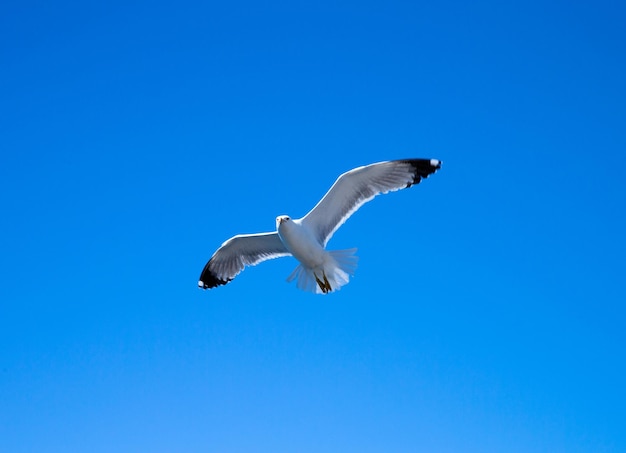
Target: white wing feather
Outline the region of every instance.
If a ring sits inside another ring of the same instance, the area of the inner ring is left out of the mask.
[[[290,255],[276,232],[234,236],[222,244],[206,264],[197,284],[202,288],[211,288],[228,283],[247,266],[255,265],[263,261]]]
[[[328,241],[334,233],[356,210],[379,194],[402,189],[418,183],[424,178],[433,173],[440,168],[441,162],[435,159],[405,159],[407,160],[386,161],[356,168],[341,175],[317,205],[301,219],[302,223],[308,226],[315,235],[320,244],[325,247]]]

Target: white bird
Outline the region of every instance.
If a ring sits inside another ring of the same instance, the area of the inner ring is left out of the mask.
[[[379,194],[411,187],[440,168],[441,161],[434,159],[404,159],[377,163],[356,168],[341,175],[313,209],[300,219],[292,219],[286,215],[276,217],[276,232],[240,235],[230,238],[219,247],[204,267],[198,283],[199,288],[207,289],[227,284],[247,266],[255,265],[263,261],[285,256],[294,256],[300,263],[286,281],[297,279],[297,287],[302,290],[325,294],[339,289],[349,282],[349,277],[354,274],[357,265],[356,248],[344,250],[326,251],[326,245],[336,230],[361,206]]]

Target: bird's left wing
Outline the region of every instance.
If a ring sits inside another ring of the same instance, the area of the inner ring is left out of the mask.
[[[266,260],[290,255],[276,232],[234,236],[222,244],[206,264],[197,283],[200,288],[207,289],[227,284],[247,266],[254,265]]]
[[[356,168],[341,175],[326,194],[314,208],[302,218],[302,223],[308,226],[314,233],[320,244],[324,247],[335,231],[361,206],[379,194],[411,187],[430,175],[440,168],[441,161],[434,159],[407,159],[403,160],[387,161]]]

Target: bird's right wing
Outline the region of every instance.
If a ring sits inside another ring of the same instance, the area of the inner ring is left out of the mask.
[[[313,209],[302,218],[302,223],[308,226],[314,233],[320,244],[324,246],[339,227],[361,206],[379,194],[411,187],[430,175],[440,168],[441,161],[434,159],[407,159],[403,160],[387,161],[356,168],[341,175],[326,194]]]
[[[290,255],[276,232],[234,236],[222,244],[206,264],[197,283],[200,288],[207,289],[227,284],[247,266],[255,265],[263,261]]]

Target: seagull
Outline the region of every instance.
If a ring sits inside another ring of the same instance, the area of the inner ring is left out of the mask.
[[[210,289],[229,283],[247,266],[253,266],[270,259],[293,255],[300,263],[288,278],[288,282],[295,280],[298,289],[319,294],[332,293],[348,283],[357,266],[356,248],[328,251],[325,246],[338,228],[358,209],[377,195],[411,187],[439,169],[442,162],[436,159],[405,159],[381,162],[359,167],[342,174],[315,207],[302,218],[293,219],[286,215],[276,216],[276,231],[253,234],[240,234],[229,239],[218,248],[206,264],[199,278],[198,286],[203,289]]]

